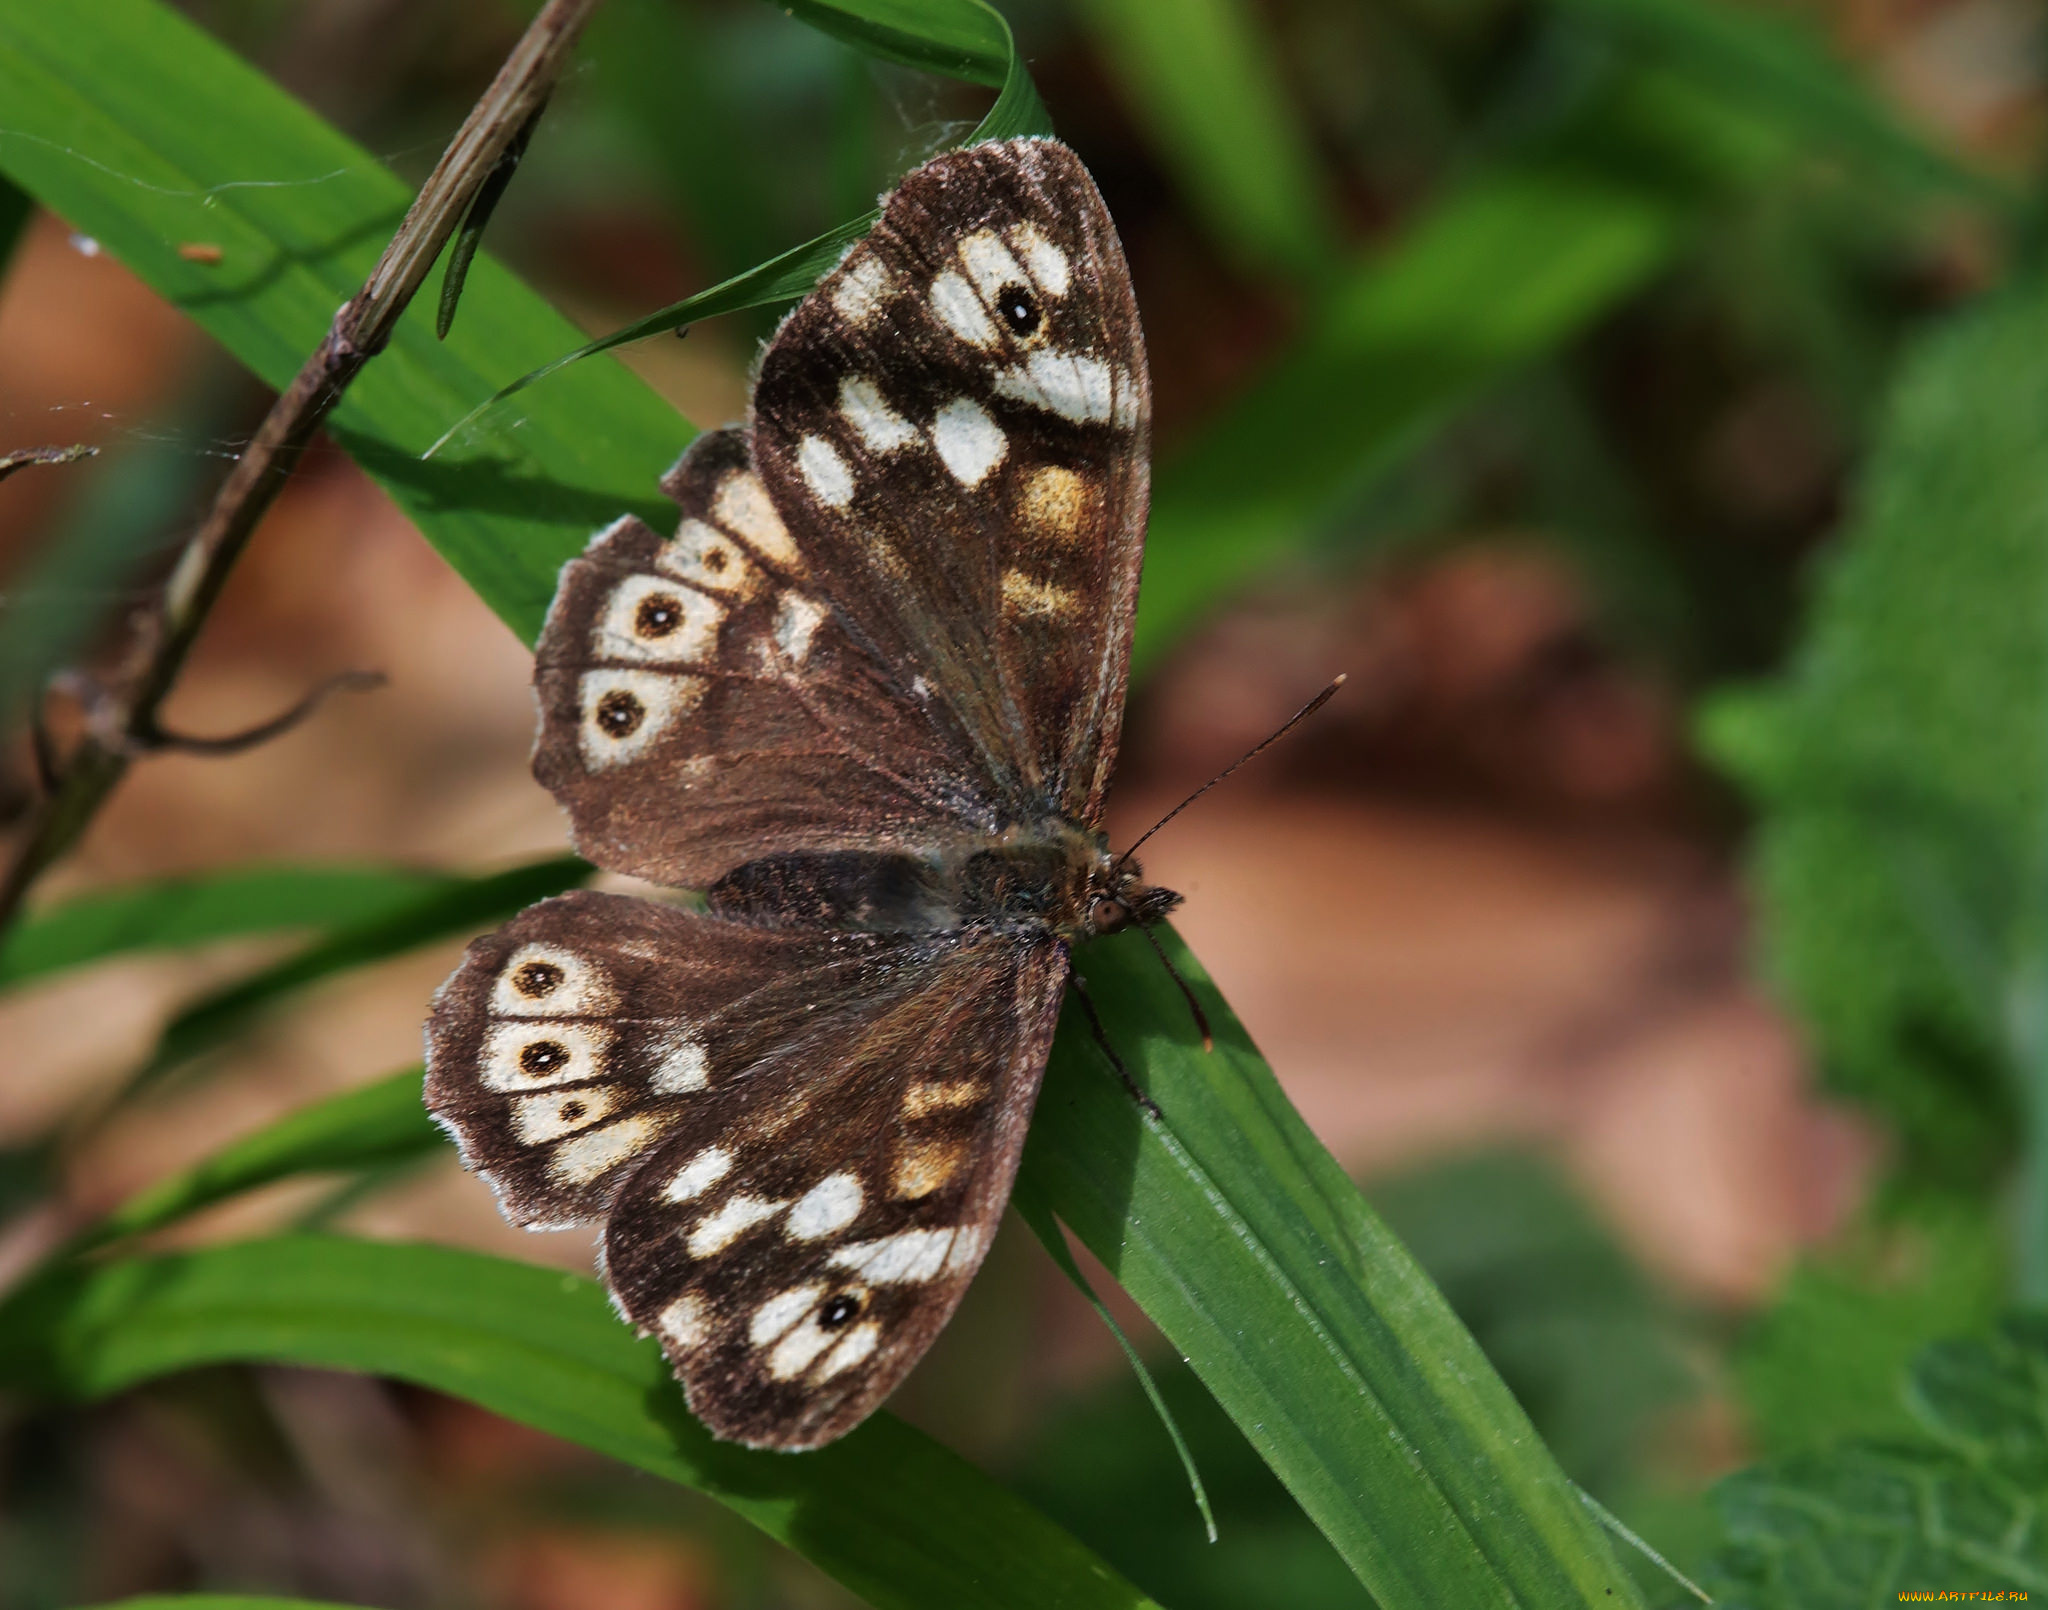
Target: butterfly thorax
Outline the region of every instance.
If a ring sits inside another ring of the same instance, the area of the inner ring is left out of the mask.
[[[1057,818],[922,854],[884,851],[810,851],[762,858],[732,870],[709,890],[709,907],[720,916],[759,922],[897,933],[933,933],[972,929],[1043,935],[1071,942],[1161,920],[1181,899],[1175,892],[1145,885],[1135,861],[1116,861],[1100,833]]]

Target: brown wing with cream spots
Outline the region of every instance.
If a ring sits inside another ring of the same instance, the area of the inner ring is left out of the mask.
[[[535,683],[542,721],[533,770],[570,813],[578,851],[602,867],[674,885],[704,885],[741,862],[774,853],[817,848],[928,849],[989,828],[1000,816],[965,755],[953,753],[896,675],[846,631],[750,465],[741,433],[725,430],[701,437],[662,483],[682,511],[672,538],[630,517],[605,530],[564,572],[537,649]]]
[[[621,1192],[605,1233],[605,1276],[625,1314],[660,1340],[684,1384],[690,1408],[719,1436],[759,1447],[810,1449],[850,1431],[899,1385],[945,1325],[983,1259],[1007,1201],[1049,1049],[1067,970],[1065,949],[1050,941],[952,933],[924,945],[909,993],[872,992],[849,1012],[838,995],[816,997],[831,1026],[785,1020],[790,1041],[744,1075],[753,1091],[746,1121],[716,1133],[695,1123],[672,1134]]]
[[[971,756],[973,781],[1018,814],[1042,811],[1095,824],[1116,750],[1148,495],[1149,381],[1135,303],[1116,233],[1094,184],[1074,154],[1052,141],[1019,140],[948,154],[917,170],[887,202],[877,227],[789,318],[765,354],[754,397],[753,461],[821,589],[864,642],[909,680],[946,744]]]

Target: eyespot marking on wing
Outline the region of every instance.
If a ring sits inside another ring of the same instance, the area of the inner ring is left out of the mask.
[[[680,523],[675,537],[656,552],[655,563],[663,573],[698,586],[741,599],[751,597],[763,583],[762,572],[744,547],[717,528],[701,520],[685,519]]]
[[[504,964],[492,986],[490,1010],[494,1016],[550,1016],[595,1015],[615,1009],[618,995],[596,964],[564,947],[540,943],[521,945]]]
[[[606,668],[586,672],[579,678],[579,751],[588,769],[597,771],[635,759],[680,718],[698,707],[709,684],[703,676],[642,670]]]
[[[785,1228],[788,1236],[801,1241],[816,1240],[835,1233],[854,1222],[861,1212],[864,1196],[858,1177],[848,1172],[838,1172],[827,1177],[797,1200],[791,1209]]]
[[[610,1116],[619,1105],[620,1092],[617,1086],[600,1085],[559,1092],[546,1092],[518,1097],[513,1106],[513,1124],[516,1138],[525,1145],[543,1144],[590,1127]]]
[[[939,408],[930,430],[934,447],[952,475],[965,486],[975,487],[1001,462],[1007,452],[1007,437],[986,410],[969,398],[956,398]]]
[[[604,1025],[514,1019],[493,1024],[486,1037],[481,1058],[480,1083],[488,1089],[504,1092],[522,1092],[587,1081],[604,1076],[615,1031]]]
[[[694,588],[677,585],[660,575],[636,574],[624,578],[611,594],[591,638],[592,658],[665,665],[696,665],[716,656],[719,629],[728,609],[723,601]]]

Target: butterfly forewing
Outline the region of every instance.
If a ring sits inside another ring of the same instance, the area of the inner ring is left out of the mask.
[[[543,718],[535,774],[568,807],[581,853],[606,868],[677,885],[706,884],[741,862],[767,853],[826,847],[927,847],[993,820],[994,804],[961,782],[965,768],[883,665],[849,638],[749,466],[742,434],[723,430],[700,437],[663,483],[682,511],[672,537],[628,517],[600,534],[583,557],[566,567],[537,651],[536,688]]]
[[[1094,823],[1116,747],[1148,491],[1149,378],[1122,250],[1093,181],[1068,149],[1027,139],[949,154],[915,171],[889,200],[875,229],[791,316],[765,354],[754,398],[755,465],[827,595],[977,765],[976,777],[1016,812],[1035,808]]]

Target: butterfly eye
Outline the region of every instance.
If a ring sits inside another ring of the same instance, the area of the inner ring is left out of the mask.
[[[1097,899],[1091,914],[1092,925],[1097,933],[1113,933],[1125,927],[1130,919],[1130,912],[1121,902],[1108,898]]]
[[[554,1072],[568,1063],[570,1059],[568,1051],[557,1041],[543,1040],[529,1043],[522,1049],[519,1059],[522,1070],[530,1075],[539,1076]]]
[[[683,623],[683,610],[681,601],[671,596],[658,594],[643,599],[635,614],[636,633],[643,638],[661,638],[670,635]]]
[[[1004,323],[1014,335],[1025,338],[1033,334],[1041,327],[1042,315],[1033,297],[1023,287],[1014,284],[1006,286],[1000,291],[996,300],[997,309]]]
[[[645,715],[645,707],[635,695],[622,689],[614,689],[601,699],[596,709],[596,719],[599,726],[612,737],[622,738],[630,735],[639,727]]]
[[[838,1329],[851,1322],[862,1311],[859,1297],[843,1293],[832,1298],[823,1308],[817,1322],[821,1328],[829,1330]]]
[[[524,965],[514,977],[514,987],[524,996],[536,999],[550,994],[562,983],[565,976],[561,968],[552,963],[537,961]]]

